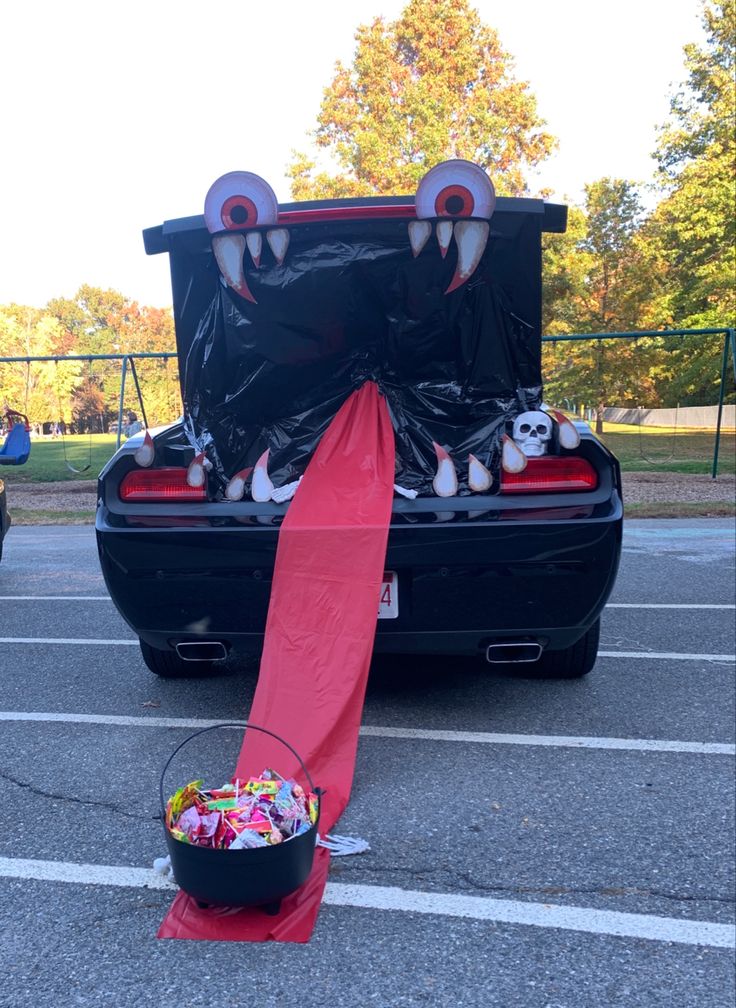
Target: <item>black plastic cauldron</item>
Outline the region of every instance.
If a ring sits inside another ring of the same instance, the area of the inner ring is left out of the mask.
[[[321,790],[315,787],[302,759],[289,743],[271,731],[248,723],[223,723],[204,728],[192,734],[177,747],[166,762],[160,779],[160,796],[164,829],[175,881],[181,889],[194,898],[200,906],[224,906],[233,907],[260,906],[268,913],[278,913],[281,899],[303,885],[311,872],[318,833]],[[259,731],[274,738],[285,746],[298,759],[311,791],[319,797],[317,821],[305,832],[275,845],[253,849],[222,850],[201,847],[181,841],[172,835],[166,824],[166,803],[164,797],[164,777],[172,761],[181,749],[195,738],[207,732],[222,728],[242,728]]]

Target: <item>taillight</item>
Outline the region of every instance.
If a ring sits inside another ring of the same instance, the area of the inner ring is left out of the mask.
[[[121,482],[119,490],[120,500],[128,502],[148,502],[203,501],[207,499],[205,487],[191,487],[187,482],[187,469],[178,467],[164,467],[153,469],[135,469],[127,473]]]
[[[596,489],[598,482],[598,477],[595,469],[587,459],[575,456],[530,458],[523,472],[516,474],[501,472],[500,493],[553,493],[590,491]]]

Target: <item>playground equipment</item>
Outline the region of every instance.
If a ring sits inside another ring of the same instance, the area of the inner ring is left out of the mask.
[[[665,463],[674,460],[676,456],[676,442],[679,424],[679,414],[680,406],[678,402],[675,412],[675,418],[671,433],[670,445],[668,449],[668,453],[659,457],[654,457],[645,450],[644,438],[642,428],[642,418],[645,411],[642,407],[637,407],[637,418],[636,422],[637,428],[639,450],[641,458],[647,462],[653,465]]]
[[[31,451],[30,428],[27,416],[7,407],[4,413],[8,424],[9,432],[0,451],[0,465],[22,465],[27,461]]]

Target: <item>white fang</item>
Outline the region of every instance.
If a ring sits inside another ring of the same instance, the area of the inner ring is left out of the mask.
[[[262,236],[260,232],[256,231],[246,232],[246,243],[251,255],[253,262],[256,267],[259,267],[262,248]]]
[[[453,290],[467,280],[474,272],[481,258],[486,247],[490,229],[487,221],[465,220],[455,223],[454,234],[458,252],[458,257],[455,275],[449,289]]]
[[[503,438],[502,459],[502,468],[509,473],[520,473],[526,468],[527,462],[527,457],[510,437],[504,434]]]
[[[420,254],[431,234],[431,222],[426,220],[411,220],[408,225],[408,232],[413,255],[415,258]]]
[[[266,239],[279,265],[281,265],[285,257],[289,244],[289,232],[285,229],[274,229],[266,232]]]
[[[252,470],[248,467],[235,473],[229,481],[225,490],[225,498],[231,501],[238,501],[243,498],[245,489],[245,480]]]
[[[243,265],[243,257],[246,246],[246,239],[242,233],[236,234],[226,234],[214,236],[212,240],[212,246],[219,269],[227,284],[237,292],[249,300],[254,300],[246,282]]]
[[[253,500],[257,502],[265,502],[270,500],[274,489],[274,486],[268,474],[267,466],[269,454],[268,448],[260,457],[256,463],[253,474],[251,486],[251,495]]]
[[[454,226],[452,220],[439,220],[436,226],[436,234],[442,257],[443,258],[446,256],[453,233]]]
[[[203,452],[196,455],[190,464],[187,470],[186,482],[191,487],[195,488],[203,486],[205,481],[205,456]]]
[[[475,492],[482,492],[490,488],[492,481],[491,473],[474,455],[469,454],[468,458],[469,462],[468,482],[469,488]]]
[[[436,443],[432,442],[437,457],[438,465],[436,474],[433,481],[433,488],[437,496],[442,497],[449,497],[456,496],[458,489],[458,480],[454,464],[446,450]]]
[[[561,446],[567,449],[574,449],[578,447],[580,443],[580,435],[574,424],[561,412],[557,410],[552,410],[551,413],[558,425],[558,432],[559,442]]]
[[[148,430],[146,430],[143,442],[139,448],[134,452],[134,458],[137,464],[142,467],[148,467],[153,463],[155,454],[154,442]]]

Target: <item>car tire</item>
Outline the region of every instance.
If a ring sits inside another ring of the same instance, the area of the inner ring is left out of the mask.
[[[573,679],[582,677],[590,673],[596,663],[600,634],[600,619],[598,619],[578,641],[567,649],[556,651],[545,651],[535,665],[529,667],[533,675],[542,678]]]
[[[150,671],[163,678],[198,678],[215,675],[219,671],[218,667],[223,662],[204,661],[184,661],[172,650],[163,650],[152,647],[143,640],[139,640],[140,647],[143,658]]]

